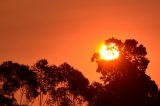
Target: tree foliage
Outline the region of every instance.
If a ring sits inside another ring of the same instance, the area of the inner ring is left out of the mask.
[[[106,106],[107,104],[111,106],[123,105],[124,106],[137,106],[135,105],[142,106],[154,106],[158,105],[156,104],[158,100],[158,88],[154,81],[147,75],[146,74],[146,69],[148,65],[149,61],[146,56],[147,54],[146,49],[142,44],[138,45],[137,41],[133,39],[127,39],[124,43],[120,40],[113,38],[111,38],[105,41],[106,46],[109,43],[114,43],[118,46],[120,53],[120,55],[118,59],[113,60],[109,61],[103,60],[98,57],[100,57],[98,53],[95,53],[92,58],[92,61],[96,61],[98,65],[97,72],[101,73],[102,74],[101,78],[104,83],[104,87],[105,91],[98,97],[97,102],[94,101],[96,106],[101,103],[104,104],[100,106]]]
[[[83,104],[87,104],[85,96],[85,92],[89,84],[89,80],[85,78],[81,72],[76,69],[75,69],[68,64],[66,63],[59,65],[61,66],[49,65],[47,60],[43,59],[42,59],[38,61],[32,66],[28,66],[16,63],[11,62],[13,61],[9,61],[3,62],[0,66],[0,80],[1,84],[0,93],[0,105],[8,105],[6,106],[15,105],[27,105],[32,104],[35,99],[35,98],[39,96],[40,100],[39,104],[41,105],[39,106],[46,105],[52,105],[50,104],[56,105],[69,106],[73,106]],[[16,101],[15,94],[19,91],[20,93],[20,101]],[[47,98],[43,100],[43,96]],[[26,102],[22,101],[26,98]]]
[[[21,100],[24,93],[27,100],[28,101],[30,101],[34,99],[37,95],[37,84],[36,79],[37,81],[36,77],[37,78],[35,73],[30,70],[28,66],[19,64],[18,63],[14,63],[11,61],[7,61],[3,63],[0,66],[0,80],[2,85],[1,86],[1,94],[5,95],[4,96],[4,98],[8,98],[8,99],[16,101],[15,100],[14,94],[15,94],[20,88],[22,92],[21,93]],[[20,101],[20,105],[21,103],[23,101]]]
[[[87,78],[78,70],[73,67],[67,63],[64,63],[58,66],[54,65],[50,65],[46,59],[39,60],[31,66],[15,63],[11,61],[7,61],[0,64],[0,106],[10,106],[14,105],[19,106],[27,106],[32,105],[36,98],[39,97],[39,105],[42,106],[46,105],[49,106],[55,105],[56,106],[160,106],[160,92],[155,82],[146,74],[146,70],[148,66],[149,62],[148,58],[146,57],[147,53],[146,48],[133,39],[128,39],[123,42],[115,38],[109,38],[111,39],[105,40],[105,44],[113,43],[117,46],[120,53],[119,59],[111,60],[105,60],[101,59],[99,53],[94,53],[91,60],[97,63],[97,72],[102,74],[100,78],[103,83],[98,82],[94,82],[90,84]],[[17,92],[20,92],[20,101],[15,96]]]

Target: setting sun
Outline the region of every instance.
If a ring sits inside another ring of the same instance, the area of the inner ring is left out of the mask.
[[[111,43],[107,45],[103,45],[101,48],[100,52],[100,56],[102,59],[109,60],[113,60],[118,58],[119,56],[119,52],[118,47],[113,43]]]

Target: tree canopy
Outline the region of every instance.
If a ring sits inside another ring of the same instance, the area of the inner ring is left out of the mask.
[[[23,65],[9,61],[3,62],[0,66],[0,80],[1,84],[0,95],[0,105],[8,105],[6,106],[15,105],[31,105],[37,96],[38,98],[39,96],[39,102],[40,106],[46,105],[67,106],[73,106],[77,105],[88,104],[88,103],[85,97],[85,92],[87,91],[89,83],[88,79],[84,77],[82,73],[68,64],[66,63],[62,64],[59,66],[53,65],[49,65],[47,60],[43,59],[42,59],[38,61],[34,64],[35,65],[28,67],[30,66]],[[20,101],[18,101],[15,97],[15,93],[19,91],[21,93],[20,97]],[[24,101],[23,103],[24,99],[26,99],[25,102]]]
[[[122,41],[115,38],[111,38],[107,40],[105,40],[105,44],[111,43],[115,43],[118,47],[120,52],[120,57],[114,60],[108,61],[98,58],[100,57],[98,53],[95,53],[92,58],[92,61],[96,61],[98,65],[97,72],[101,73],[102,74],[101,79],[104,83],[104,92],[98,97],[96,105],[100,104],[99,103],[99,102],[104,104],[100,106],[106,106],[108,103],[111,106],[123,105],[124,106],[134,106],[138,105],[145,106],[150,106],[154,105],[155,106],[157,101],[158,101],[158,88],[154,81],[146,74],[146,69],[148,65],[149,61],[146,56],[147,54],[146,49],[143,45],[139,45],[137,41],[133,39],[128,39],[123,42]],[[109,98],[107,103],[107,99],[104,98]],[[112,96],[107,96],[110,95]]]
[[[67,63],[64,63],[58,66],[52,64],[50,65],[46,59],[39,60],[34,64],[30,66],[13,62],[11,61],[6,61],[0,64],[0,106],[10,106],[14,105],[19,106],[28,106],[32,105],[34,101],[38,98],[40,106],[95,106],[160,106],[160,92],[155,82],[146,74],[146,70],[148,66],[149,62],[146,49],[142,44],[138,44],[138,41],[132,39],[128,39],[123,42],[121,40],[114,38],[110,38],[104,41],[106,45],[113,43],[118,47],[119,53],[119,58],[111,60],[107,60],[100,58],[100,53],[94,53],[91,59],[92,61],[97,63],[97,72],[101,74],[100,78],[103,82],[97,82],[89,83],[89,80],[78,70],[73,67]],[[19,93],[19,100],[15,96],[18,91]]]

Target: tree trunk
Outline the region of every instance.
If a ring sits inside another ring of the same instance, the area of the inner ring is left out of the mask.
[[[22,102],[24,91],[22,87],[21,91],[21,95],[20,102],[20,106],[22,105]]]
[[[42,92],[40,90],[40,106],[42,106]]]

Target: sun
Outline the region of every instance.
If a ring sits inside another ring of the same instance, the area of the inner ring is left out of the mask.
[[[113,60],[118,58],[119,56],[119,51],[117,46],[113,43],[109,43],[108,45],[104,45],[101,47],[100,54],[101,59],[109,60]]]

